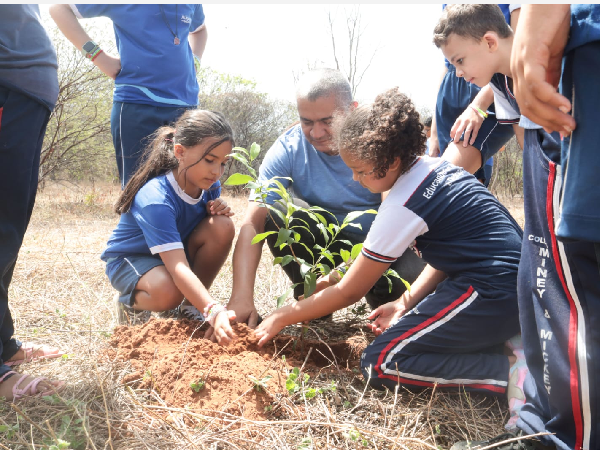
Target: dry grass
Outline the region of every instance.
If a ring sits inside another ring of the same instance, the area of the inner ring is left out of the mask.
[[[429,449],[446,448],[457,439],[492,436],[500,432],[507,417],[506,401],[465,394],[446,394],[430,390],[414,393],[401,389],[397,392],[379,392],[366,388],[361,375],[346,371],[316,377],[315,384],[324,386],[336,381],[338,390],[309,400],[299,394],[279,401],[280,420],[253,422],[240,417],[211,412],[172,408],[153,393],[134,391],[119,382],[130,369],[126,363],[112,361],[104,356],[108,338],[116,323],[111,301],[113,291],[104,273],[104,265],[99,257],[118,218],[111,210],[119,187],[109,186],[77,188],[73,186],[49,186],[39,195],[31,223],[20,254],[10,291],[10,304],[18,338],[55,345],[68,352],[64,358],[30,364],[22,368],[29,373],[65,380],[67,387],[52,399],[36,399],[15,405],[0,403],[0,449],[82,448],[99,449],[291,449],[360,448],[389,449]],[[265,245],[266,254],[261,263],[255,295],[259,313],[266,315],[272,309],[275,297],[286,290],[289,283],[279,268],[273,268]],[[231,287],[231,264],[229,260],[210,291],[216,298],[228,299]],[[226,197],[236,212],[235,220],[238,227],[244,213],[246,198]],[[342,321],[348,314],[336,313],[336,321]],[[59,446],[60,439],[71,443]]]

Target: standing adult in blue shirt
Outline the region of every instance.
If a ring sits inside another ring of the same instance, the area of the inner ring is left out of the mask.
[[[8,305],[8,292],[16,262],[31,215],[37,191],[40,153],[48,121],[58,96],[57,62],[56,53],[46,32],[41,24],[38,5],[0,5],[0,190],[3,194],[0,201],[0,396],[9,401],[15,401],[22,397],[44,393],[48,395],[60,384],[13,371],[11,367],[37,359],[60,356],[58,349],[21,342],[14,338],[14,325]]]
[[[115,86],[111,119],[111,128],[122,189],[137,168],[147,142],[146,138],[161,126],[173,124],[186,110],[197,107],[199,89],[196,77],[194,58],[201,59],[207,40],[207,33],[202,5],[153,4],[143,5],[92,4],[60,5],[50,6],[50,14],[64,35],[79,49],[105,74],[115,80]],[[77,19],[107,16],[113,23],[119,57],[108,55],[85,31]]]
[[[549,216],[548,227],[553,234],[548,250],[555,260],[564,296],[539,295],[539,299],[529,297],[519,298],[525,354],[531,373],[525,384],[527,402],[523,407],[518,427],[528,434],[540,432],[552,433],[545,438],[559,450],[600,449],[600,397],[598,389],[600,374],[598,368],[600,341],[597,326],[600,309],[600,194],[595,186],[600,160],[600,130],[597,125],[597,100],[600,95],[598,72],[600,68],[600,4],[560,5],[523,5],[519,24],[512,47],[511,64],[515,96],[523,114],[547,130],[561,133],[560,164],[553,164],[552,179],[546,183],[536,183],[535,190],[548,193],[548,202],[538,201],[530,213],[533,218]],[[534,276],[538,259],[530,258],[529,285],[543,284],[544,280]],[[535,182],[536,171],[523,172]],[[539,157],[538,169],[544,161]]]
[[[348,81],[338,70],[320,69],[308,73],[298,83],[296,95],[300,122],[283,133],[267,152],[259,171],[259,181],[265,181],[275,177],[289,177],[293,182],[284,178],[278,179],[288,190],[293,192],[295,202],[305,207],[320,206],[333,214],[340,224],[349,212],[376,209],[381,205],[381,194],[371,192],[360,184],[361,177],[353,178],[353,174],[333,148],[331,124],[335,114],[342,114],[356,107]],[[266,208],[262,207],[255,195],[251,195],[233,255],[233,287],[228,309],[236,312],[238,322],[246,322],[253,328],[257,326],[258,317],[253,298],[256,273],[261,257],[262,243],[250,244],[254,236],[265,231],[277,229]],[[400,280],[395,280],[391,294],[385,277],[365,297],[373,308],[385,302],[397,299],[406,290]],[[412,283],[422,271],[425,263],[409,250],[392,267],[406,280]],[[361,224],[362,229],[354,228],[352,234],[343,230],[340,237],[354,244],[364,241],[375,215],[365,214],[355,221]],[[299,264],[289,263],[283,269],[294,283],[302,281]],[[316,243],[324,247],[326,242],[319,242],[322,233],[315,226],[312,234],[317,242],[312,241],[308,233],[302,236],[302,242],[316,249]],[[217,336],[229,331],[229,323],[225,320],[217,320],[215,330]],[[284,256],[276,246],[273,234],[266,239],[274,256]],[[273,204],[280,198],[271,192],[265,202]],[[299,244],[293,248],[296,255],[304,251]],[[301,286],[293,293],[297,299],[302,293]],[[311,223],[313,219],[306,219],[307,223]],[[302,257],[310,260],[310,255]]]

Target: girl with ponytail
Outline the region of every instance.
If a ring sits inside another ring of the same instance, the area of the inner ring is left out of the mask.
[[[180,117],[173,127],[161,127],[154,135],[143,162],[127,184],[116,204],[115,211],[122,216],[101,257],[107,263],[106,272],[114,288],[118,291],[117,302],[120,322],[131,322],[137,311],[164,311],[177,308],[184,298],[194,307],[208,315],[207,320],[213,323],[217,314],[224,312],[233,318],[233,314],[215,304],[208,290],[225,261],[231,248],[235,230],[231,218],[233,213],[225,201],[219,198],[221,189],[219,180],[229,159],[233,144],[233,135],[231,127],[220,113],[202,110],[189,110]],[[229,336],[217,336],[221,345],[229,342]]]

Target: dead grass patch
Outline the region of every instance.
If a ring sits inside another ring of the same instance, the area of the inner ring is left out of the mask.
[[[134,389],[121,381],[135,371],[129,362],[106,356],[116,321],[111,300],[113,291],[104,273],[104,265],[99,257],[118,218],[111,210],[120,188],[111,185],[79,187],[52,185],[39,194],[31,223],[20,254],[10,291],[10,305],[18,338],[55,345],[67,352],[66,357],[22,366],[23,371],[66,381],[67,387],[59,394],[47,399],[35,399],[15,405],[0,402],[0,448],[20,449],[61,448],[88,449],[320,449],[330,448],[431,449],[446,448],[457,439],[489,437],[500,433],[507,416],[505,400],[460,393],[450,394],[429,390],[413,392],[401,388],[395,392],[380,392],[368,388],[357,369],[333,360],[322,370],[311,375],[311,387],[327,387],[334,381],[338,389],[308,399],[303,392],[281,395],[272,404],[273,414],[268,420],[252,420],[231,412],[174,407],[161,398],[152,386]],[[287,289],[288,281],[280,268],[272,266],[266,245],[256,285],[255,297],[259,313],[265,316],[273,309],[276,297]],[[328,342],[344,332],[349,332],[358,350],[371,338],[361,328],[361,319],[348,310],[335,313],[333,322],[313,326],[321,341]],[[228,300],[231,289],[231,263],[230,259],[210,290],[217,299]],[[236,212],[234,218],[238,230],[246,205],[246,197],[224,196]]]

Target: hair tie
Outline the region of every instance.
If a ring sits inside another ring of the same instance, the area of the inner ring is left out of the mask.
[[[169,138],[164,138],[165,141],[169,142],[173,142],[173,140]]]

